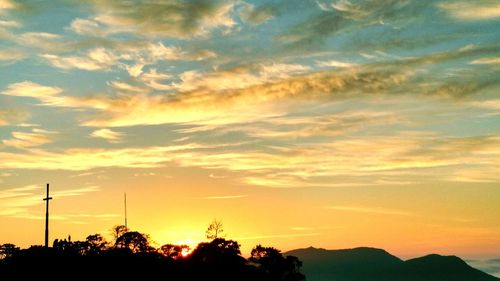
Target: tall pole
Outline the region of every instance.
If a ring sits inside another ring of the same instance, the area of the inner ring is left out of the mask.
[[[53,199],[51,198],[53,197],[49,197],[49,185],[47,182],[46,189],[46,198],[42,199],[47,202],[46,203],[45,230],[45,245],[46,249],[48,247],[49,235],[49,200]]]
[[[127,222],[127,200],[126,193],[124,193],[124,211],[125,217],[124,215],[125,221],[125,225],[126,229],[128,229]]]

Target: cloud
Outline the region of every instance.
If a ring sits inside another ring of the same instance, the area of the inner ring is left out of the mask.
[[[300,107],[300,102],[321,102],[371,96],[415,95],[454,99],[461,99],[495,86],[496,81],[487,70],[477,70],[473,76],[468,76],[430,77],[426,68],[437,64],[496,51],[495,47],[486,46],[478,48],[470,48],[387,62],[376,63],[325,70],[315,70],[309,66],[301,64],[284,63],[251,64],[231,68],[206,71],[189,70],[177,75],[157,72],[153,67],[146,72],[137,72],[132,84],[115,81],[108,84],[121,92],[114,95],[72,96],[61,95],[61,88],[42,86],[28,81],[9,85],[4,94],[13,95],[21,95],[17,88],[52,91],[51,95],[45,94],[37,97],[44,105],[92,109],[97,110],[97,114],[90,115],[82,121],[83,125],[97,127],[115,127],[139,125],[170,124],[190,124],[219,126],[228,124],[247,123],[283,115]],[[154,91],[167,91],[168,95],[155,93]]]
[[[497,159],[500,149],[497,142],[498,137],[468,138],[451,138],[444,140],[438,137],[404,135],[406,136],[353,138],[347,140],[327,141],[323,143],[304,144],[297,146],[286,144],[274,150],[244,151],[237,151],[207,154],[191,152],[192,158],[179,157],[176,162],[183,166],[198,166],[203,168],[236,171],[243,174],[243,180],[247,184],[280,188],[317,186],[332,187],[339,185],[371,185],[408,184],[414,181],[422,182],[422,176],[428,180],[449,181],[457,181],[453,174],[457,172],[464,171],[473,166],[481,169],[494,167],[498,168],[500,164]],[[486,179],[493,183],[499,180],[497,173]],[[445,171],[450,176],[444,177],[435,171]]]
[[[27,186],[18,188],[13,188],[5,190],[0,191],[0,199],[19,197],[30,195],[32,194],[32,191],[36,190],[41,189],[41,187],[37,185],[29,185],[31,186]]]
[[[236,199],[248,197],[248,195],[228,195],[226,196],[211,196],[203,197],[203,199],[210,200],[230,199]]]
[[[88,186],[84,187],[71,189],[61,190],[52,191],[51,196],[55,198],[60,198],[78,196],[83,195],[87,193],[99,191],[101,187],[95,186]]]
[[[11,96],[20,97],[30,97],[39,100],[42,105],[49,106],[71,107],[98,108],[102,109],[107,106],[104,103],[102,98],[86,98],[88,97],[81,98],[61,95],[64,90],[58,87],[40,85],[31,81],[25,81],[17,83],[11,84],[0,94]],[[110,102],[108,99],[106,102]]]
[[[28,32],[17,35],[14,35],[13,40],[17,42],[17,43],[21,45],[39,49],[51,51],[67,48],[69,43],[64,41],[64,37],[59,34],[44,32]]]
[[[62,88],[55,87],[45,86],[29,81],[25,81],[23,82],[17,83],[9,85],[6,90],[3,91],[2,94],[6,95],[22,97],[30,97],[38,99],[43,100],[49,99],[63,92]]]
[[[335,60],[330,60],[328,61],[323,61],[317,62],[317,65],[321,67],[338,67],[336,68],[351,67],[357,65],[353,63],[339,61]]]
[[[116,143],[121,142],[122,139],[124,135],[124,133],[116,132],[109,129],[100,129],[92,132],[90,136],[96,138],[102,138],[107,140],[112,143]]]
[[[235,239],[239,241],[242,240],[258,240],[274,238],[294,238],[301,237],[318,236],[322,234],[320,233],[293,233],[289,234],[272,234],[262,235],[246,236],[242,236]]]
[[[0,192],[0,203],[3,207],[0,211],[0,216],[4,216],[16,218],[37,219],[46,218],[36,213],[32,213],[30,209],[32,207],[42,204],[43,195],[41,192],[43,186],[35,185],[30,185],[22,187],[7,189]],[[98,191],[101,189],[96,186],[87,186],[78,188],[63,190],[53,190],[51,196],[55,199],[59,200],[65,197],[81,196],[89,193]],[[70,217],[63,215],[61,215],[51,217],[51,219],[60,220],[65,220]]]
[[[3,110],[0,110],[0,126],[13,125],[17,125],[21,124],[26,121],[30,118],[30,113],[25,110],[13,108],[9,109]]]
[[[325,208],[330,210],[343,211],[351,212],[364,213],[380,215],[386,215],[407,216],[411,216],[414,214],[404,211],[391,209],[381,208],[374,208],[355,206],[326,206]]]
[[[89,36],[104,36],[108,34],[101,24],[95,20],[87,19],[75,18],[70,24],[70,25],[69,29],[79,34]]]
[[[55,55],[47,54],[43,54],[39,56],[45,59],[55,67],[65,69],[79,69],[91,71],[107,69],[111,66],[115,65],[119,57],[112,52],[107,50],[103,48],[97,48],[88,51],[84,56],[71,56],[63,57]]]
[[[314,101],[343,99],[355,97],[375,95],[399,95],[403,93],[454,98],[472,94],[491,84],[493,80],[489,80],[488,75],[483,76],[484,82],[467,83],[468,79],[457,81],[439,81],[439,83],[430,83],[417,87],[414,81],[422,80],[424,73],[414,71],[415,68],[456,58],[470,56],[489,49],[485,48],[459,51],[450,54],[442,53],[392,62],[367,65],[360,65],[355,68],[343,68],[325,71],[312,71],[307,65],[276,63],[241,66],[230,69],[220,69],[207,72],[187,71],[179,74],[180,82],[169,74],[159,73],[154,69],[140,75],[137,79],[152,90],[171,91],[170,95],[157,95],[149,93],[146,88],[142,93],[137,87],[137,93],[132,93],[109,96],[74,97],[58,95],[45,95],[39,98],[44,105],[96,109],[101,113],[85,121],[83,125],[99,127],[114,127],[147,124],[186,123],[208,125],[206,124],[220,125],[232,123],[249,122],[282,115],[293,105],[305,100]],[[24,82],[9,86],[5,94],[15,95],[15,89],[23,86],[40,89],[40,85]],[[121,82],[110,84],[123,90],[127,86],[130,91],[132,86]],[[416,88],[422,89],[419,93],[414,93]]]
[[[500,278],[500,259],[493,259],[489,260],[467,260],[466,262],[472,266],[473,267],[492,275]]]
[[[35,128],[30,131],[32,132],[12,132],[12,139],[5,139],[2,141],[3,145],[18,148],[27,148],[36,147],[53,142],[54,135],[58,133],[56,132],[43,130]]]
[[[140,92],[145,91],[144,88],[137,86],[132,85],[124,82],[118,81],[112,81],[108,83],[111,87],[117,90],[125,92]]]
[[[9,10],[15,9],[16,7],[16,5],[14,1],[8,0],[0,0],[0,15],[4,13]]]
[[[236,125],[226,128],[219,129],[219,131],[228,132],[243,132],[249,136],[261,139],[277,140],[282,139],[292,140],[322,137],[332,137],[339,136],[358,131],[370,126],[397,124],[403,124],[409,122],[400,114],[393,112],[381,112],[365,110],[361,111],[353,111],[332,114],[325,111],[322,115],[292,116],[282,116],[270,118],[263,120],[258,124],[252,125],[245,124],[240,126]],[[331,103],[320,106],[306,108],[311,111],[320,110],[326,106],[336,107],[334,103]]]
[[[107,106],[102,116],[84,123],[89,126],[128,126],[140,124],[188,123],[199,124],[223,124],[254,121],[260,119],[283,114],[286,103],[302,100],[323,98],[328,99],[339,98],[344,95],[356,93],[384,92],[403,82],[408,77],[403,73],[385,73],[325,72],[301,75],[296,67],[292,68],[293,72],[275,72],[277,68],[286,69],[282,66],[275,65],[268,68],[260,67],[261,71],[256,74],[248,69],[236,69],[229,71],[219,71],[205,74],[194,71],[186,72],[181,75],[181,83],[155,84],[166,89],[177,90],[176,94],[165,96],[153,96],[142,94],[134,96],[121,97],[121,101],[115,99]]]
[[[63,69],[78,69],[90,71],[108,70],[115,66],[126,70],[133,77],[139,77],[142,73],[144,66],[156,63],[160,61],[175,61],[179,60],[192,61],[204,60],[216,57],[216,53],[206,50],[202,50],[188,53],[175,46],[165,46],[162,42],[154,43],[148,43],[136,42],[135,44],[120,46],[119,43],[108,48],[100,47],[91,49],[82,54],[64,56],[47,53],[39,56],[48,61],[52,66]]]
[[[153,147],[131,148],[109,150],[101,149],[69,149],[58,152],[53,152],[37,149],[32,149],[25,153],[18,153],[0,152],[0,157],[4,160],[0,164],[0,168],[13,169],[70,170],[76,171],[87,170],[95,168],[112,167],[145,168],[149,168],[158,167],[178,157],[182,151],[187,151],[201,147],[195,144],[183,145],[160,147]],[[185,156],[190,154],[181,154]]]
[[[173,78],[173,76],[169,74],[165,73],[159,73],[155,68],[151,68],[148,72],[141,75],[140,79],[145,85],[154,90],[162,91],[171,90],[173,89],[173,86],[169,84],[163,84],[162,81],[168,80]]]
[[[22,59],[25,58],[26,55],[22,52],[17,50],[0,50],[0,61],[17,61]]]
[[[491,57],[487,58],[482,58],[471,61],[470,64],[500,64],[500,57]]]
[[[253,25],[258,25],[266,22],[273,18],[277,12],[275,8],[271,6],[267,6],[265,5],[257,7],[246,2],[240,10],[239,15],[244,21],[249,23]]]
[[[0,20],[0,28],[16,28],[21,27],[21,24],[18,22],[14,20]]]
[[[272,146],[254,146],[250,150],[246,143],[212,146],[192,143],[169,146],[145,147],[114,149],[95,149],[87,148],[73,149],[51,152],[39,149],[31,149],[18,153],[0,152],[0,168],[7,169],[73,170],[78,171],[109,167],[150,168],[170,166],[195,167],[212,170],[236,172],[238,180],[247,185],[277,188],[357,186],[372,186],[405,185],[432,181],[463,182],[477,181],[486,182],[499,182],[500,166],[500,136],[492,136],[461,138],[447,138],[439,135],[411,133],[403,133],[392,136],[378,136],[368,135],[364,137],[354,134],[335,139],[328,138],[294,144],[293,140],[275,139]],[[474,173],[473,170],[484,170],[483,174]]]
[[[450,16],[456,19],[469,21],[470,20],[490,20],[500,18],[500,5],[498,1],[492,0],[484,0],[482,1],[456,1],[445,3],[439,3],[438,7],[445,11]]]
[[[319,46],[323,44],[328,37],[345,32],[351,32],[354,30],[363,30],[375,25],[379,25],[387,23],[398,25],[399,27],[408,25],[419,15],[423,14],[422,10],[426,8],[426,4],[421,1],[405,1],[391,0],[369,1],[356,0],[346,1],[316,1],[317,12],[311,13],[307,18],[283,31],[280,35],[276,36],[277,40],[289,44],[292,49],[297,49],[302,52],[307,51],[311,51],[313,46]]]
[[[481,108],[489,109],[494,110],[499,110],[500,112],[500,99],[495,99],[497,100],[489,100],[477,101],[470,103],[474,106]]]
[[[230,30],[236,23],[232,18],[230,13],[236,1],[188,1],[144,2],[139,5],[133,3],[104,0],[106,1],[88,1],[96,14],[93,18],[84,20],[80,19],[72,25],[73,30],[78,31],[97,29],[98,26],[102,26],[106,34],[124,33],[132,33],[138,36],[163,36],[177,38],[189,38],[207,35],[211,31],[215,29],[221,29]]]

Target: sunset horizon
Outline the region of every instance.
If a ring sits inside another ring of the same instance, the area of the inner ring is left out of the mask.
[[[195,248],[200,243],[210,242],[205,232],[214,219],[223,223],[225,238],[239,242],[242,256],[248,258],[256,245],[276,248],[284,252],[311,247],[326,249],[379,248],[404,260],[435,254],[460,257],[465,260],[500,260],[500,1],[491,0],[403,0],[286,0],[274,1],[252,0],[133,0],[38,1],[0,0],[0,244],[11,243],[22,248],[44,244],[46,184],[50,184],[49,246],[57,239],[85,240],[88,235],[99,234],[112,243],[111,227],[126,224],[129,230],[147,234],[153,245],[182,244]]]

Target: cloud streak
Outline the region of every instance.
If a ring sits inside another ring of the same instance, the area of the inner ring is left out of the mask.
[[[8,146],[22,149],[25,148],[37,147],[53,142],[54,136],[58,133],[56,132],[43,130],[36,128],[31,130],[31,132],[12,132],[12,139],[5,139],[1,142],[6,146]]]
[[[384,208],[372,208],[357,206],[326,206],[325,208],[329,210],[344,211],[349,212],[362,213],[378,215],[385,215],[406,216],[410,216],[414,215],[412,213],[399,210],[388,209]]]
[[[177,38],[189,38],[199,36],[205,36],[214,29],[230,29],[236,24],[230,14],[235,2],[233,1],[193,1],[189,2],[181,1],[155,2],[146,2],[141,4],[140,9],[136,6],[132,8],[132,3],[109,1],[87,1],[95,11],[96,15],[90,19],[81,19],[76,23],[71,24],[73,28],[76,32],[104,29],[106,34],[123,33],[132,33],[142,36],[163,36]]]
[[[464,20],[468,21],[475,20],[487,20],[496,19],[500,18],[500,4],[495,1],[485,0],[487,1],[476,1],[472,2],[468,1],[455,1],[447,3],[441,3],[437,5],[446,12],[452,17],[459,20]]]
[[[228,195],[224,196],[211,196],[203,197],[203,199],[210,200],[216,200],[233,199],[238,199],[248,197],[248,195]]]
[[[17,188],[12,188],[0,191],[0,202],[3,206],[0,212],[0,216],[12,217],[12,218],[35,219],[44,219],[45,217],[31,211],[30,208],[42,204],[43,195],[41,193],[42,187],[38,185],[31,185]],[[57,190],[52,192],[52,197],[59,199],[67,197],[81,196],[90,193],[99,191],[101,189],[96,186],[87,186],[78,188],[62,190]],[[65,220],[70,219],[71,215],[68,216],[64,215],[51,216],[51,219],[58,220]],[[106,218],[110,216],[106,215],[103,217]],[[100,216],[92,216],[96,218]]]
[[[90,136],[94,138],[101,138],[107,140],[112,143],[117,143],[121,142],[123,137],[124,137],[124,133],[116,132],[109,129],[98,129],[100,130],[96,130],[91,133]]]

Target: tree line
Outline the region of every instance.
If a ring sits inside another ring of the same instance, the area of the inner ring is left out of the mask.
[[[224,238],[222,234],[224,230],[220,221],[214,220],[207,229],[206,235],[210,242],[201,242],[193,250],[187,245],[166,244],[155,248],[148,235],[136,231],[132,231],[121,224],[112,228],[113,238],[109,243],[101,234],[88,235],[84,241],[71,241],[71,237],[54,240],[52,247],[32,246],[26,249],[22,249],[12,244],[6,244],[0,245],[0,281],[5,277],[18,279],[47,276],[54,280],[93,279],[109,278],[113,280],[136,278],[140,280],[224,280],[303,281],[306,277],[299,271],[303,263],[295,256],[284,256],[277,248],[258,245],[252,249],[250,257],[246,259],[241,254],[240,245],[237,241]]]

